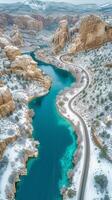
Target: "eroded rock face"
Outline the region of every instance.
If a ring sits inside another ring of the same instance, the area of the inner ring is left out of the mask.
[[[54,33],[53,42],[52,40],[54,47],[53,52],[56,54],[60,52],[61,50],[62,49],[63,49],[66,43],[69,39],[69,35],[68,24],[67,20],[61,20],[59,24],[59,28],[57,29],[55,35]]]
[[[4,139],[6,140],[0,141],[0,161],[2,158],[3,154],[5,150],[8,145],[9,144],[14,142],[15,140],[16,142],[17,136],[18,135],[14,135],[14,136]]]
[[[0,34],[0,47],[3,48],[6,46],[10,45],[10,41],[3,36],[1,32]]]
[[[1,35],[0,46],[0,51],[1,61],[3,58],[3,62],[1,62],[0,77],[0,138],[0,200],[13,199],[16,191],[15,183],[19,180],[19,175],[25,175],[27,171],[26,170],[26,163],[29,157],[37,157],[38,153],[37,148],[38,142],[34,141],[31,137],[32,131],[32,115],[33,115],[32,111],[28,109],[27,104],[29,100],[38,96],[41,96],[47,93],[49,88],[51,84],[51,80],[37,67],[37,63],[33,61],[32,57],[25,55],[21,55],[21,51],[17,47],[12,45],[10,41],[10,37],[7,39],[5,35]],[[6,171],[8,170],[7,179],[5,179],[6,175]],[[20,97],[23,96],[23,98]]]
[[[105,22],[100,19],[99,17],[92,15],[83,19],[80,26],[79,34],[76,39],[71,49],[70,48],[70,53],[76,53],[76,52],[85,50],[89,49],[93,49],[99,47],[106,42],[112,41],[112,27]]]
[[[20,74],[21,75],[27,80],[35,80],[40,82],[45,88],[49,89],[51,84],[50,78],[49,80],[46,76],[43,75],[41,70],[37,67],[37,63],[34,61],[33,60],[30,56],[24,55],[20,55],[22,56],[17,56],[15,60],[12,62],[11,69],[12,73]]]
[[[8,115],[13,112],[15,108],[15,104],[14,104],[10,90],[7,88],[8,87],[1,84],[0,87],[0,118],[4,117]]]
[[[20,50],[16,47],[11,45],[7,45],[9,46],[6,46],[4,50],[5,50],[6,56],[7,54],[8,59],[13,60],[11,61],[15,60],[16,57],[20,55],[21,55],[21,54]]]
[[[15,25],[14,23],[13,28],[11,35],[11,39],[13,44],[17,46],[23,46],[23,41],[22,34],[20,33],[18,28],[17,25]]]

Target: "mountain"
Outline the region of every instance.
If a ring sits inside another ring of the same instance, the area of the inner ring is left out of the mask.
[[[23,4],[28,5],[33,9],[40,10],[46,10],[47,6],[48,3],[34,0],[30,0],[28,1],[24,1],[26,2]]]
[[[32,11],[31,7],[29,5],[25,5],[25,3],[23,3],[17,2],[19,3],[5,4],[7,3],[3,4],[0,4],[0,12],[11,13],[16,14],[14,13],[18,14],[18,13],[22,14],[23,12],[23,14],[28,13]]]
[[[111,15],[112,14],[111,9],[112,11],[112,3],[104,4],[98,4],[100,5],[92,4],[86,4],[74,5],[76,4],[61,2],[63,3],[50,1],[43,2],[38,0],[25,0],[27,1],[17,3],[7,4],[0,4],[0,12],[4,12],[16,14],[26,14],[33,13],[37,14],[37,10],[38,12],[38,14],[45,15],[57,15],[58,13],[58,16],[63,15],[67,15],[65,14],[71,15],[79,14],[102,13],[106,13]]]
[[[92,12],[100,12],[109,13],[107,12],[111,13],[112,7],[112,3],[110,2],[109,2],[106,4],[84,4],[74,5],[76,4],[62,2],[62,3],[50,1],[51,2],[47,1],[43,2],[38,0],[26,0],[25,4],[30,6],[33,10],[34,9],[38,10],[38,12],[42,12],[43,11],[47,14],[54,14],[58,12],[60,13],[60,12],[64,13],[67,12],[71,14],[87,13]]]
[[[82,13],[86,11],[87,12],[92,11],[90,10],[94,11],[97,10],[97,5],[93,4],[88,4],[74,5],[76,4],[62,2],[62,3],[50,1],[49,3],[49,1],[43,2],[36,0],[27,0],[25,3],[25,4],[30,6],[30,7],[39,11],[39,12],[44,11],[45,11],[46,14],[54,14],[58,12],[61,13],[67,13],[74,14],[82,12]]]
[[[104,4],[100,5],[99,10],[99,11],[104,13],[108,13],[112,15],[112,3],[107,3],[109,4]]]

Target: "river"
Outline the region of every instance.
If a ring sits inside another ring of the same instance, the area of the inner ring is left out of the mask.
[[[37,159],[30,159],[27,165],[28,171],[28,175],[20,178],[22,180],[17,185],[16,200],[61,200],[62,198],[60,194],[60,189],[63,185],[68,187],[69,181],[67,175],[69,169],[73,168],[72,159],[73,159],[73,155],[77,148],[77,138],[71,123],[60,115],[56,107],[56,97],[60,91],[64,90],[64,88],[69,87],[75,80],[73,76],[68,72],[57,68],[36,59],[33,53],[31,53],[32,58],[37,61],[40,68],[47,74],[52,78],[52,85],[50,91],[46,96],[37,98],[29,103],[29,107],[33,109],[36,115],[33,118],[33,137],[40,142],[39,151],[39,155]]]

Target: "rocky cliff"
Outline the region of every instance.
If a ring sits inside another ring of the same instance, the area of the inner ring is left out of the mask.
[[[56,54],[60,52],[64,47],[66,43],[69,39],[69,35],[68,24],[67,20],[61,20],[59,23],[59,27],[56,31],[56,32],[53,37],[52,44],[53,42],[53,53]]]
[[[19,30],[17,25],[14,24],[13,27],[13,29],[10,36],[13,44],[17,46],[23,46],[23,42],[24,43],[22,35]]]
[[[7,87],[7,86],[1,84],[0,87],[0,118],[7,116],[14,111],[15,107],[15,105],[10,91]]]
[[[19,176],[24,174],[25,176],[26,172],[26,163],[29,157],[38,156],[37,146],[38,142],[33,140],[31,136],[32,132],[32,121],[33,111],[28,109],[27,103],[33,98],[44,95],[48,92],[51,85],[51,79],[41,71],[37,65],[29,55],[23,55],[18,47],[14,46],[14,40],[12,43],[12,38],[1,33],[0,42],[0,65],[1,63],[0,72],[0,199],[5,200],[10,200],[14,198],[14,193],[16,192],[15,185],[16,182],[19,181]],[[8,171],[8,174],[5,173]]]
[[[21,55],[21,53],[19,49],[20,48],[15,47],[17,46],[10,45],[5,46],[5,50],[4,48],[6,54],[8,58],[8,59],[12,61],[16,59],[16,57]]]
[[[8,145],[16,141],[17,139],[17,135],[13,135],[15,136],[11,136],[5,139],[0,141],[0,159],[2,159],[3,154]]]
[[[112,27],[108,24],[100,19],[99,17],[92,15],[90,15],[82,20],[79,31],[79,35],[76,38],[74,43],[70,49],[70,53],[74,53],[85,50],[92,49],[99,47],[106,42],[108,42],[112,40]]]
[[[4,37],[2,33],[0,36],[0,47],[3,48],[6,46],[10,45],[10,41],[5,37]]]
[[[51,84],[51,83],[50,79],[46,76],[44,76],[41,70],[37,67],[37,63],[34,61],[33,60],[30,56],[26,55],[19,55],[21,56],[17,56],[15,60],[12,63],[11,68],[11,72],[14,73],[21,75],[27,80],[35,80],[39,82],[47,89],[49,89]]]

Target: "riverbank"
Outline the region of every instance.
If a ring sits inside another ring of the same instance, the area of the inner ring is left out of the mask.
[[[70,65],[69,69],[71,72],[71,73],[75,74],[75,77],[77,77],[77,85],[75,86],[71,89],[67,91],[62,92],[61,96],[61,100],[63,101],[65,97],[68,98],[67,104],[63,106],[65,107],[66,112],[61,109],[60,108],[59,103],[61,103],[57,101],[60,112],[65,116],[73,123],[76,130],[76,132],[78,136],[78,148],[77,152],[74,156],[75,165],[76,165],[74,169],[76,173],[72,172],[72,178],[70,177],[72,182],[71,186],[65,190],[64,190],[63,194],[63,198],[66,199],[73,197],[76,199],[82,199],[84,196],[85,186],[88,173],[89,164],[90,150],[89,142],[88,131],[85,122],[78,112],[74,112],[76,111],[72,108],[72,104],[77,96],[86,88],[88,87],[89,83],[89,77],[87,73],[81,68],[79,68],[72,66],[72,64],[66,61],[65,62],[62,55],[60,58],[60,59],[64,64],[69,65]],[[76,168],[78,164],[78,171],[80,168],[80,173],[78,174],[78,173]],[[78,176],[78,180],[74,175],[77,174]],[[69,97],[69,92],[71,95],[71,97]],[[75,177],[75,180],[75,182],[73,178]],[[79,180],[79,185],[77,184],[78,182]],[[59,98],[60,100],[60,95]],[[88,156],[87,154],[88,152]]]
[[[108,159],[108,155],[111,154],[111,133],[110,135],[112,125],[111,121],[112,117],[111,112],[111,102],[108,95],[109,95],[111,90],[110,85],[109,77],[111,77],[112,72],[110,68],[106,67],[107,63],[111,62],[110,60],[111,50],[112,46],[110,42],[98,49],[92,50],[88,52],[82,52],[74,56],[72,56],[72,60],[71,65],[78,66],[79,68],[83,66],[83,68],[88,74],[89,72],[90,82],[89,87],[85,88],[85,90],[74,99],[72,105],[73,110],[80,114],[86,123],[88,129],[89,143],[87,142],[87,145],[90,144],[90,148],[89,169],[83,175],[87,178],[80,182],[80,188],[82,191],[82,199],[91,199],[91,194],[94,199],[99,199],[111,198],[111,189],[112,181],[109,177],[111,176],[111,164]],[[106,180],[108,184],[105,188],[103,194],[100,184],[98,186],[96,182],[96,177],[102,180],[103,175]],[[94,134],[97,138],[98,142],[99,140],[102,145],[103,143],[102,148],[99,148],[99,143],[96,144],[96,141],[93,140]],[[87,161],[86,167],[89,165]],[[86,151],[87,155],[88,158],[88,151]],[[82,181],[84,186],[82,188]],[[66,60],[66,54],[64,58]],[[94,162],[94,168],[92,167]],[[75,179],[75,173],[73,178]],[[83,164],[83,169],[85,168]],[[85,192],[83,191],[85,187]],[[64,61],[67,63],[67,60]],[[70,198],[66,198],[67,200]]]
[[[56,62],[57,64],[56,66],[60,68],[71,72],[76,79],[76,83],[72,85],[72,87],[66,89],[59,94],[56,101],[57,107],[62,116],[63,116],[70,121],[73,125],[75,130],[78,137],[78,147],[77,151],[73,157],[73,163],[75,167],[68,172],[68,179],[69,177],[71,183],[68,188],[63,187],[61,190],[62,196],[63,194],[63,199],[67,199],[71,197],[71,196],[75,198],[76,199],[80,199],[83,194],[85,193],[81,193],[81,189],[80,191],[81,185],[85,188],[84,184],[83,186],[83,181],[86,182],[89,164],[89,138],[85,138],[87,134],[87,129],[84,121],[82,117],[76,112],[72,108],[72,103],[77,96],[89,85],[89,79],[88,72],[86,75],[86,72],[81,68],[75,67],[70,63],[67,62],[62,59],[62,56],[58,57],[57,58],[57,62],[56,59],[49,58],[49,60],[45,57],[47,63],[47,61],[55,65]],[[86,159],[86,156],[86,152],[88,152],[88,155]],[[87,145],[87,140],[88,142],[88,148]],[[81,180],[83,179],[84,176],[85,180]],[[85,165],[87,165],[88,162],[88,166]],[[86,170],[87,166],[87,172]],[[85,172],[85,170],[86,174],[85,176]]]
[[[0,85],[1,99],[1,103],[3,102],[3,107],[5,104],[4,113],[1,112],[0,127],[0,154],[1,158],[0,163],[0,199],[5,200],[9,200],[13,198],[15,193],[16,193],[16,189],[15,184],[20,180],[20,176],[26,175],[27,173],[26,164],[29,158],[38,156],[38,152],[37,147],[39,143],[32,138],[32,133],[33,129],[32,124],[32,117],[34,116],[34,112],[28,108],[28,103],[34,98],[45,95],[47,94],[51,85],[51,79],[42,74],[40,70],[35,68],[37,66],[31,58],[32,57],[20,55],[21,54],[18,48],[14,47],[10,44],[11,45],[7,47],[12,51],[14,48],[20,54],[17,58],[15,54],[14,60],[9,59],[5,51],[5,46],[0,49],[1,68],[0,75]],[[38,81],[37,77],[31,77],[30,75],[31,71],[27,71],[29,67],[37,73],[42,78]],[[14,104],[14,109],[8,113],[8,101]],[[47,86],[49,81],[49,87],[43,87],[41,80],[45,84],[45,79]],[[21,59],[24,64],[24,69],[22,68]],[[19,63],[20,61],[21,69],[19,67]],[[12,65],[16,65],[15,69]],[[27,78],[25,76],[27,72]],[[11,95],[10,99],[8,95]],[[4,114],[7,110],[6,115]],[[10,54],[7,54],[11,56],[11,52]],[[3,41],[4,44],[4,38]],[[3,101],[2,100],[3,97]]]
[[[112,154],[112,80],[112,46],[111,42],[103,44],[105,42],[112,40],[111,33],[112,17],[109,8],[111,5],[98,8],[94,12],[102,18],[91,16],[83,19],[87,13],[88,9],[85,5],[80,10],[78,15],[70,16],[68,9],[64,10],[66,16],[57,17],[59,14],[53,15],[49,18],[38,16],[38,12],[29,13],[26,7],[18,7],[16,16],[11,15],[7,6],[3,6],[4,14],[1,14],[0,46],[0,62],[1,68],[0,79],[0,117],[2,117],[0,123],[0,199],[4,200],[9,199],[14,195],[15,189],[13,183],[15,183],[19,172],[27,173],[27,176],[21,176],[19,187],[17,187],[16,200],[34,200],[37,196],[39,200],[60,200],[59,188],[62,188],[61,192],[64,200],[76,200],[101,199],[103,200],[112,198],[112,188],[111,169],[112,167],[110,162]],[[42,58],[41,67],[49,69],[51,74],[59,68],[72,72],[76,77],[77,84],[69,88],[72,79],[61,72],[62,77],[57,77],[54,94],[52,88],[46,97],[37,97],[39,93],[45,92],[44,88],[45,84],[40,72],[35,73],[36,63],[32,61],[23,62],[26,57],[22,56],[18,49],[9,43],[21,45],[22,52],[32,51],[36,48],[38,58]],[[24,27],[24,20],[16,20],[22,13],[24,19],[24,12],[28,12],[29,17]],[[26,164],[29,155],[32,155],[39,156],[31,162],[31,170]],[[84,24],[89,25],[97,27],[91,36],[91,30],[84,28]],[[62,56],[52,54],[54,48],[61,50],[60,46],[64,49],[60,52]],[[38,32],[38,25],[39,20],[43,24],[42,31]],[[43,60],[49,63],[54,63],[50,70],[50,65],[42,64]],[[14,57],[18,55],[21,61],[18,66],[18,59],[14,62]],[[42,11],[47,17],[48,7]],[[89,7],[89,14],[93,13],[93,7]],[[77,137],[78,139],[78,149],[75,155],[73,155],[77,147]],[[82,49],[87,51],[77,53],[75,52]],[[65,54],[71,50],[74,55]],[[7,59],[6,53],[13,60]],[[40,144],[37,151],[38,140],[39,138]],[[97,42],[103,45],[97,47]],[[35,116],[33,111],[28,108],[35,109]],[[103,33],[99,31],[102,26]],[[31,27],[36,31],[30,31]],[[4,51],[4,45],[8,46]],[[43,86],[39,83],[43,80]],[[11,71],[10,67],[15,67]],[[30,99],[29,107],[27,105]],[[41,154],[38,155],[38,149]],[[84,40],[87,45],[83,44]],[[14,23],[17,25],[12,27]],[[101,37],[97,37],[98,33]],[[56,13],[58,12],[59,4]],[[39,82],[37,80],[38,76]]]
[[[91,79],[91,82],[88,88],[87,88],[81,93],[73,100],[71,108],[75,111],[80,114],[86,123],[88,128],[89,142],[91,144],[90,153],[91,154],[90,161],[90,167],[89,171],[87,170],[84,177],[87,177],[87,171],[89,172],[88,174],[88,180],[84,179],[84,183],[82,183],[86,185],[85,195],[81,198],[91,199],[91,195],[95,199],[100,198],[104,199],[107,197],[106,190],[110,191],[108,196],[111,198],[111,189],[110,185],[112,185],[110,178],[109,178],[111,174],[110,169],[110,165],[106,159],[107,155],[105,153],[111,154],[112,150],[111,143],[111,125],[109,129],[107,124],[111,124],[112,114],[111,113],[111,100],[109,96],[111,96],[111,71],[109,66],[111,66],[111,47],[112,47],[111,43],[109,43],[104,45],[100,48],[84,52],[80,52],[79,54],[72,55],[72,57],[67,57],[63,59],[66,61],[70,61],[72,65],[75,63],[74,68],[75,66],[82,67],[88,73]],[[54,65],[58,66],[58,64],[60,68],[68,68],[67,65],[60,61],[60,56],[52,56],[49,49],[41,51],[41,49],[37,51],[39,56],[43,59],[50,63],[54,63]],[[100,188],[95,182],[95,177],[97,175],[99,179],[102,174],[108,179],[109,184],[104,193],[101,192]],[[102,144],[102,149],[99,149],[93,141],[93,134],[95,134]],[[68,43],[62,52],[63,55],[68,50]],[[95,126],[94,132],[92,135],[91,128]],[[84,186],[82,192],[83,194],[85,188]],[[74,174],[73,180],[74,177],[78,175]],[[93,161],[94,163],[94,170],[93,167]],[[109,20],[111,22],[111,16]],[[107,167],[108,170],[104,169]],[[88,198],[88,193],[90,195]],[[46,51],[46,56],[45,54]],[[76,184],[77,186],[77,181]]]
[[[68,181],[67,172],[71,168],[72,164],[72,157],[73,153],[68,156],[68,152],[74,152],[77,147],[77,139],[74,133],[74,129],[71,125],[68,120],[66,120],[61,116],[57,110],[56,105],[56,97],[59,92],[64,89],[62,88],[68,87],[74,82],[74,78],[69,72],[55,68],[51,65],[45,63],[35,59],[33,53],[31,53],[32,57],[39,65],[41,69],[45,71],[45,73],[50,75],[53,81],[51,89],[49,94],[44,98],[40,98],[35,100],[30,104],[30,108],[34,109],[36,114],[33,120],[33,125],[34,129],[33,136],[34,138],[39,140],[40,144],[39,153],[39,158],[33,162],[32,168],[29,173],[27,177],[21,179],[23,184],[20,184],[19,190],[17,192],[17,199],[23,199],[23,198],[31,199],[31,195],[38,196],[39,199],[42,199],[46,197],[46,199],[61,199],[59,188],[63,184],[68,185]],[[32,181],[33,187],[26,192],[27,188],[29,188]],[[65,159],[67,152],[68,159]],[[24,197],[22,195],[24,192]],[[44,188],[44,195],[43,191]],[[63,167],[64,164],[64,169]],[[38,191],[37,189],[38,186]]]

